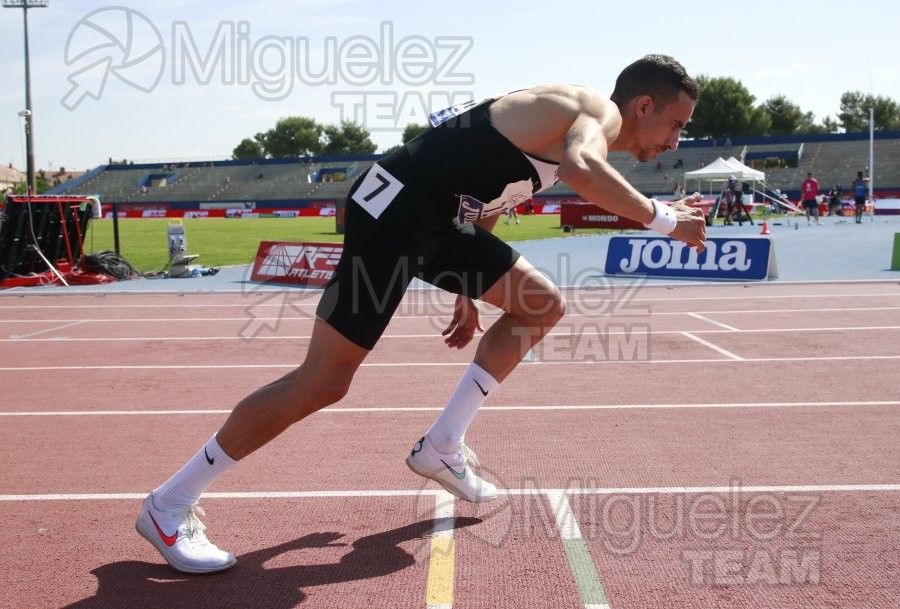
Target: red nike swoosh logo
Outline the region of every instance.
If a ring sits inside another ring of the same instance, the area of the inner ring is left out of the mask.
[[[162,530],[151,513],[148,510],[148,515],[149,515],[160,537],[167,546],[171,547],[176,543],[178,534],[177,531],[172,535],[166,535]]]

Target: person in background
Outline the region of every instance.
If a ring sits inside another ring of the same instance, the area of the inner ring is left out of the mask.
[[[814,177],[812,172],[808,172],[806,180],[801,184],[802,201],[808,223],[811,226],[811,212],[815,219],[817,225],[821,224],[819,219],[818,204],[817,200],[818,192],[818,182]]]
[[[865,208],[866,200],[866,194],[869,178],[864,176],[863,172],[859,171],[857,174],[857,178],[853,181],[852,186],[855,204],[855,219],[857,224],[861,223],[862,214]]]
[[[518,216],[517,206],[508,207],[505,212],[506,217],[505,222],[506,226],[510,224],[510,220],[514,218],[515,220],[515,224],[520,224],[519,215]]]
[[[731,218],[732,213],[735,209],[736,198],[740,195],[737,192],[738,183],[735,176],[730,176],[723,192],[723,201],[727,206],[727,210],[724,225],[732,225]],[[741,213],[739,207],[737,212],[739,220]]]
[[[836,187],[831,189],[830,189],[824,197],[824,201],[827,201],[828,207],[828,215],[831,216],[840,215],[841,207],[839,194]]]
[[[746,182],[742,182],[740,185],[742,190],[736,194],[739,211],[740,215],[746,212],[746,217],[751,226],[755,224],[751,214],[753,210],[753,190],[750,183]],[[744,203],[744,194],[746,193],[750,195],[750,200],[751,206],[745,207]]]

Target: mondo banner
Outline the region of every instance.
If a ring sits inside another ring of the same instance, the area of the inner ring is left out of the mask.
[[[696,249],[688,247],[685,243],[665,237],[613,237],[610,241],[607,253],[605,272],[610,275],[629,274],[657,277],[694,278],[721,280],[761,280],[777,278],[777,264],[773,243],[770,238],[761,237],[739,238],[708,238],[704,252],[698,255]]]

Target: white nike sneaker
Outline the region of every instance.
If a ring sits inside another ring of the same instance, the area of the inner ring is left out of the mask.
[[[418,475],[429,478],[437,482],[449,492],[459,498],[471,502],[484,502],[496,499],[497,491],[495,486],[476,475],[469,465],[479,466],[478,460],[473,452],[463,443],[456,451],[446,454],[437,451],[427,435],[417,442],[406,461],[409,468]]]
[[[135,526],[137,532],[153,545],[174,569],[187,573],[210,573],[224,570],[233,566],[236,562],[235,556],[220,549],[208,540],[204,532],[206,526],[199,520],[205,513],[197,504],[186,509],[160,510],[155,506],[152,493],[145,499]]]

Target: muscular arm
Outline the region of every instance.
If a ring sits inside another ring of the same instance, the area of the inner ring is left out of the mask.
[[[655,211],[652,202],[633,187],[607,160],[610,142],[614,142],[618,134],[621,120],[613,104],[609,102],[581,112],[574,120],[565,135],[562,155],[558,172],[559,178],[568,184],[584,199],[602,205],[604,209],[646,225],[654,219]],[[677,220],[676,225],[670,236],[683,241],[702,252],[705,244],[705,228],[700,210],[685,204],[700,200],[695,193],[672,206]]]
[[[489,232],[492,232],[499,218],[499,215],[490,215],[492,216],[483,217],[473,223],[480,227]]]
[[[607,162],[608,143],[612,137],[611,132],[617,129],[614,117],[594,116],[582,113],[575,119],[565,137],[563,153],[557,175],[586,200],[600,204],[609,211],[645,224],[653,220],[654,212],[651,202],[639,192],[616,170]]]

